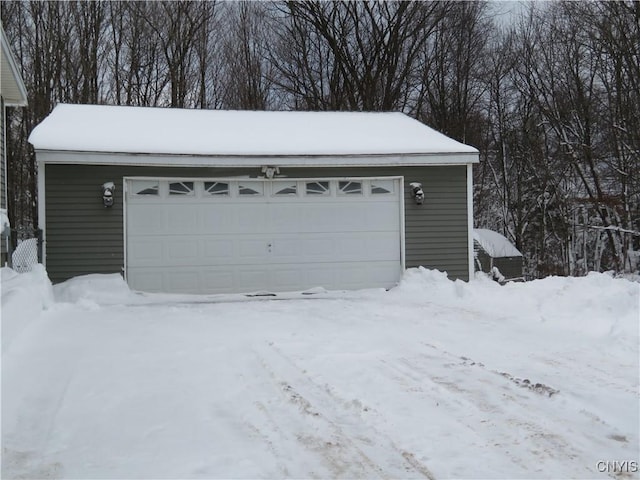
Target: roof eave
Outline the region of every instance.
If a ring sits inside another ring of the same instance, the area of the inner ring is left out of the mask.
[[[479,163],[479,153],[469,152],[453,152],[408,154],[404,153],[390,154],[342,154],[320,155],[209,155],[106,152],[101,152],[43,149],[35,148],[38,161],[51,164],[120,165],[157,166],[198,166],[221,167],[259,167],[267,165],[298,167],[386,166],[425,166],[448,165],[463,165]]]
[[[14,79],[16,88],[21,96],[17,97],[9,97],[3,96],[4,102],[6,106],[18,106],[22,107],[28,105],[27,93],[25,85],[12,53],[9,47],[7,39],[1,24],[0,25],[0,42],[2,50],[2,54],[8,65]]]

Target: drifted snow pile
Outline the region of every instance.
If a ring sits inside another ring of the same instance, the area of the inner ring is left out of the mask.
[[[91,274],[72,278],[53,287],[56,302],[104,305],[120,304],[125,303],[132,303],[135,298],[135,294],[131,291],[121,275],[117,274]]]
[[[528,323],[537,322],[544,328],[578,331],[584,334],[596,337],[604,336],[637,339],[640,304],[640,283],[614,278],[610,274],[591,272],[585,277],[553,277],[521,283],[514,282],[501,286],[480,272],[471,283],[448,280],[446,273],[420,267],[406,272],[394,294],[407,297],[408,301],[427,301],[437,305],[460,307],[512,321]]]
[[[403,301],[411,304],[427,302],[442,306],[460,307],[512,321],[543,324],[554,328],[579,331],[584,334],[595,336],[628,336],[637,333],[640,304],[640,283],[613,277],[608,274],[592,272],[585,277],[552,277],[528,282],[499,285],[480,272],[471,283],[449,280],[446,273],[420,267],[408,269],[396,288],[387,293],[392,297],[402,297]],[[8,268],[2,268],[2,314],[7,321],[3,321],[3,338],[12,336],[11,332],[22,328],[25,320],[37,316],[41,310],[55,302],[76,303],[86,306],[128,305],[173,302],[242,300],[243,295],[212,295],[208,296],[148,294],[142,296],[130,290],[120,274],[94,274],[77,277],[52,287],[43,265],[37,265],[31,272],[19,274]],[[384,298],[379,289],[358,292],[341,292],[340,298],[356,296]],[[316,297],[336,298],[336,292],[318,291]]]
[[[49,308],[54,302],[52,286],[43,265],[34,265],[32,271],[20,274],[9,268],[0,269],[1,281],[2,346],[2,353],[6,350],[15,337],[21,332],[35,319],[39,316],[43,309]]]

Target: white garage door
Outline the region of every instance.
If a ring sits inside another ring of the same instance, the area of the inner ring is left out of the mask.
[[[130,288],[149,292],[206,293],[299,291],[315,287],[330,289],[350,289],[393,286],[401,276],[401,184],[398,178],[306,179],[131,179],[126,180],[126,273]]]

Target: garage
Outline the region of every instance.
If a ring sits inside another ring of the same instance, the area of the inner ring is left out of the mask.
[[[479,152],[400,112],[236,111],[120,106],[59,104],[32,132],[28,140],[34,147],[38,168],[38,225],[43,233],[43,262],[53,283],[88,274],[122,274],[132,289],[143,292],[206,294],[233,293],[270,296],[279,292],[307,292],[311,289],[342,290],[395,287],[406,269],[421,266],[446,272],[450,279],[469,280],[473,275],[473,164],[478,162]]]
[[[126,178],[126,278],[133,289],[151,292],[218,293],[237,292],[254,292],[261,293],[300,290],[321,287],[328,289],[355,289],[369,287],[391,287],[399,280],[402,270],[402,227],[401,178],[358,178],[332,179],[200,179]]]

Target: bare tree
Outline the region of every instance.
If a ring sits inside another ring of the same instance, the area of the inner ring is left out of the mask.
[[[424,120],[435,128],[461,141],[478,145],[480,141],[478,110],[485,91],[485,84],[482,80],[483,62],[487,54],[487,46],[493,27],[488,17],[488,3],[479,1],[454,2],[439,23],[421,54],[419,65],[421,79],[416,108],[416,116]]]
[[[414,71],[420,54],[431,34],[436,30],[452,5],[447,2],[287,2],[285,15],[286,27],[280,35],[280,63],[276,64],[282,78],[280,86],[298,99],[297,105],[315,109],[350,110],[406,110],[416,88]]]
[[[268,45],[269,39],[268,34],[266,8],[265,4],[254,2],[241,1],[237,3],[228,4],[225,14],[227,21],[227,34],[223,44],[223,67],[225,78],[224,104],[226,108],[262,110],[267,109],[270,103],[272,68],[269,62]]]
[[[9,39],[18,57],[29,98],[29,108],[10,110],[7,119],[7,142],[9,146],[7,162],[8,198],[8,211],[13,224],[19,227],[32,228],[37,222],[36,187],[36,170],[35,157],[26,140],[33,127],[49,113],[57,101],[68,101],[72,99],[65,76],[66,62],[65,53],[73,33],[73,24],[68,5],[61,2],[3,2],[2,19]]]
[[[201,3],[185,0],[177,0],[172,2],[163,1],[150,4],[143,2],[135,2],[136,16],[144,20],[153,31],[160,44],[164,58],[170,89],[170,106],[182,108],[196,104],[198,96],[193,94],[192,86],[198,77],[194,59],[202,30],[206,28],[213,15],[213,8],[202,7],[208,2]]]

